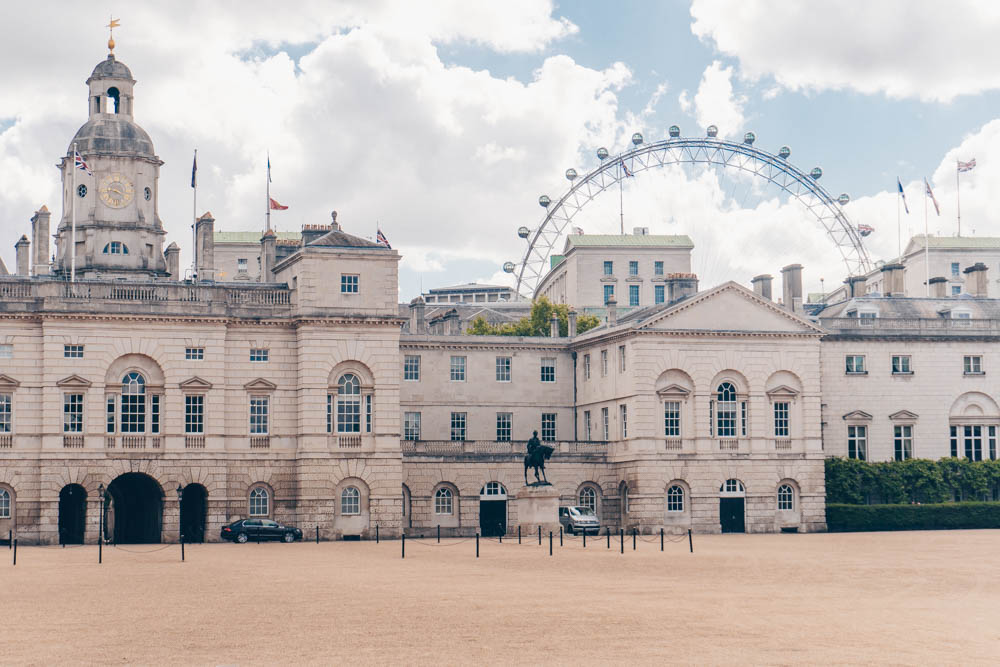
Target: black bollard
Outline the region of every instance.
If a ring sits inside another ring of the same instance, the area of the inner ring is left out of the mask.
[[[257,531],[257,544],[260,544],[261,542],[261,532],[262,532],[259,528]]]
[[[440,543],[440,539],[441,535],[440,534],[440,524],[438,524],[437,527],[437,542]]]
[[[540,524],[538,527],[538,544],[541,545],[542,541],[541,543],[542,532]]]
[[[583,547],[586,548],[586,539],[587,533],[586,529],[584,529],[583,534]]]
[[[185,560],[185,556],[184,537],[182,533],[180,536],[181,555],[182,557],[182,562],[186,561]]]
[[[379,525],[380,524],[376,523],[376,543],[379,544]]]
[[[475,540],[476,542],[476,557],[478,560],[479,556],[479,534],[477,531]]]
[[[635,528],[633,528],[633,549],[635,552],[636,548],[636,538],[637,532]]]
[[[521,542],[521,528],[520,523],[517,528],[518,543],[520,546]]]
[[[8,541],[8,546],[9,550],[12,549],[13,544],[12,531],[13,530],[9,530]]]
[[[608,527],[607,530],[607,548],[610,549],[610,527]]]
[[[319,529],[318,524],[315,528],[315,541],[318,546],[319,543]]]
[[[693,553],[693,547],[692,534],[691,529],[688,529],[689,545],[690,553]]]
[[[404,532],[401,535],[401,556],[404,560],[405,558],[405,541],[406,537]]]
[[[559,533],[560,539],[560,545],[562,548],[563,544],[563,529],[561,525],[560,527]]]
[[[99,557],[99,564],[103,563],[102,562],[102,551],[103,541],[102,536],[98,535]]]
[[[498,531],[498,540],[500,544],[502,544],[503,534],[502,530],[500,531]]]
[[[661,552],[664,551],[664,530],[661,526],[660,534],[661,542]]]
[[[620,528],[620,553],[624,554],[624,532],[623,528]]]
[[[553,534],[551,530],[549,533],[549,539],[550,545],[549,543],[550,551],[550,556],[554,555],[553,554]]]
[[[15,538],[13,541],[13,565],[16,566],[17,554],[17,541]]]

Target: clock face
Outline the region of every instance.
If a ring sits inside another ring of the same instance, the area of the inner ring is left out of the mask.
[[[134,186],[126,177],[119,173],[113,173],[104,178],[101,182],[99,189],[99,194],[102,201],[108,206],[112,208],[122,208],[130,203],[134,194]]]

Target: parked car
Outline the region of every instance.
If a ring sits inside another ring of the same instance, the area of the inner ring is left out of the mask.
[[[259,540],[282,540],[289,543],[302,538],[303,535],[301,529],[284,525],[268,519],[241,519],[222,527],[220,535],[222,539],[242,543]]]
[[[600,530],[600,523],[595,511],[588,507],[572,506],[564,506],[559,508],[559,520],[566,531],[570,534],[574,534],[578,531],[582,532],[598,534]]]

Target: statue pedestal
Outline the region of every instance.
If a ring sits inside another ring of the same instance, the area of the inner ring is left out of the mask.
[[[558,534],[560,526],[558,518],[558,511],[560,499],[558,490],[553,486],[541,486],[535,487],[525,486],[520,489],[516,500],[517,506],[517,521],[520,526],[522,537],[536,535],[540,526],[544,537],[550,532]]]

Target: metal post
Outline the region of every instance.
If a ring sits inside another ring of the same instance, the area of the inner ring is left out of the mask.
[[[692,534],[691,529],[688,529],[689,545],[690,553],[693,553],[693,547]]]
[[[549,538],[550,556],[554,555],[553,554],[553,532],[549,530]]]
[[[540,524],[538,527],[538,544],[541,545],[542,541],[541,543],[542,532]]]
[[[479,534],[477,531],[475,540],[476,542],[476,557],[478,560],[479,556]]]
[[[437,527],[437,543],[440,543],[441,534],[440,533],[440,524],[438,524]]]
[[[376,543],[379,544],[379,525],[380,524],[376,523]]]
[[[519,546],[521,543],[521,527],[519,523],[517,529],[518,542]]]
[[[664,530],[661,526],[660,534],[661,542],[661,552],[665,551],[664,550]]]
[[[610,525],[607,529],[607,534],[606,532],[607,538],[607,548],[610,549]]]
[[[98,543],[99,549],[99,564],[102,564],[102,550],[104,538],[103,536],[104,510],[105,499],[103,493],[103,489],[99,490],[100,499]]]
[[[624,529],[620,527],[620,553],[624,554]]]
[[[15,538],[13,542],[13,565],[16,566],[17,554],[17,539]]]
[[[401,557],[405,559],[405,533],[402,533],[401,538]]]
[[[563,544],[563,529],[561,525],[560,526],[559,534],[560,538],[560,545],[562,548]]]
[[[500,531],[498,531],[498,541],[501,545],[502,544],[503,534],[502,530]]]
[[[185,554],[184,537],[182,533],[180,536],[181,555],[182,557],[182,562],[186,561],[185,560]]]
[[[12,549],[13,542],[12,531],[13,530],[9,530],[8,539],[8,544],[9,550]]]
[[[584,529],[583,534],[583,547],[586,548],[586,537],[587,533],[586,529]]]
[[[315,528],[315,538],[316,544],[319,544],[319,529],[318,524]]]
[[[637,532],[636,528],[633,528],[633,551],[637,550],[636,549],[636,542]]]

